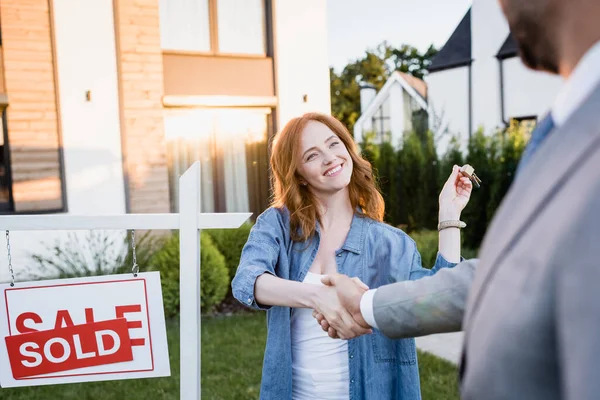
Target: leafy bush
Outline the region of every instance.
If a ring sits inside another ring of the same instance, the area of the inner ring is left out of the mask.
[[[454,135],[451,139],[447,150],[440,162],[439,186],[441,190],[441,188],[447,179],[452,170],[452,168],[455,164],[461,166],[465,164],[463,155],[461,151],[460,144],[460,139]]]
[[[431,230],[412,231],[410,235],[416,243],[418,251],[420,252],[422,260],[422,266],[429,269],[434,266],[438,250],[439,235],[437,231]],[[461,249],[461,256],[466,259],[476,258],[476,251],[463,245]]]
[[[401,227],[409,232],[425,229],[435,229],[437,224],[439,192],[450,174],[453,165],[471,164],[483,182],[483,186],[474,189],[469,204],[462,214],[462,218],[469,226],[463,233],[466,248],[478,248],[491,220],[511,184],[522,153],[525,147],[526,134],[517,123],[512,123],[510,127],[490,135],[485,135],[481,129],[472,135],[469,141],[466,154],[462,152],[459,139],[455,137],[451,139],[448,150],[442,157],[438,158],[432,133],[428,131],[405,133],[400,148],[396,149],[388,142],[377,144],[373,132],[365,133],[360,144],[363,155],[373,164],[375,177],[379,184],[386,206],[385,221],[391,225]]]
[[[441,188],[438,183],[440,178],[439,162],[434,142],[433,134],[430,131],[420,134],[422,145],[424,158],[420,177],[423,188],[423,192],[422,205],[424,218],[419,225],[426,229],[437,229],[439,201],[439,195]]]
[[[467,260],[478,258],[478,250],[474,249],[466,248],[463,247],[461,250],[461,256]]]
[[[466,158],[466,162],[474,167],[478,176],[483,182],[480,188],[474,188],[470,202],[463,212],[462,219],[468,224],[468,228],[464,230],[465,242],[470,247],[477,247],[484,236],[487,229],[489,216],[487,206],[490,199],[490,186],[494,179],[492,161],[490,158],[490,146],[493,142],[491,137],[485,135],[480,128],[472,137],[468,146],[468,154]]]
[[[522,154],[525,148],[525,133],[519,127],[517,122],[513,121],[508,129],[504,132],[498,132],[494,137],[490,157],[492,161],[493,180],[490,184],[490,198],[487,211],[488,217],[488,221],[491,221],[504,196],[510,187],[515,176],[516,170]]]
[[[425,222],[427,217],[424,205],[428,203],[425,197],[426,189],[423,184],[422,178],[425,159],[421,141],[417,135],[413,133],[408,136],[398,154],[398,169],[400,176],[400,197],[406,208],[407,221],[399,221],[397,222],[407,224],[410,231],[421,228]],[[386,203],[386,206],[393,206]]]
[[[221,302],[227,293],[230,280],[224,257],[217,249],[208,233],[202,231],[201,240],[201,305],[202,311],[207,312],[211,311],[213,307]],[[180,303],[179,292],[179,263],[180,259],[179,244],[179,236],[175,233],[154,256],[151,262],[153,270],[160,270],[165,312],[166,317],[178,316]]]
[[[393,146],[390,142],[385,142],[380,147],[379,155],[375,165],[378,176],[379,187],[381,191],[386,206],[385,221],[395,221],[400,220],[399,212],[403,209],[397,205],[400,197],[399,190],[400,186],[397,181],[399,178],[397,156]]]
[[[211,237],[214,244],[224,257],[231,279],[236,273],[239,263],[242,250],[248,238],[252,225],[250,224],[245,224],[237,229],[223,229],[205,230]]]
[[[418,251],[421,255],[422,262],[422,266],[429,269],[433,267],[437,256],[438,248],[438,232],[430,230],[411,231],[410,235],[416,243]]]

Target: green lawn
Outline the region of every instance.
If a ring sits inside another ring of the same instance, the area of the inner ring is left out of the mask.
[[[263,350],[266,336],[264,314],[260,313],[227,317],[208,317],[203,319],[202,330],[202,389],[203,399],[218,400],[234,400],[257,399],[259,392]],[[172,376],[168,378],[131,380],[65,385],[45,386],[30,388],[0,389],[0,400],[49,400],[58,399],[87,400],[140,399],[147,400],[179,398],[179,353],[178,324],[174,322],[167,323]],[[455,366],[428,354],[419,353],[423,399],[447,400],[458,399]]]

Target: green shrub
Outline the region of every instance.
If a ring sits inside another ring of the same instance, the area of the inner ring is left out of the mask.
[[[431,230],[420,230],[411,232],[410,235],[416,243],[418,251],[421,255],[422,262],[422,266],[429,269],[433,267],[437,256],[438,248],[438,232]]]
[[[480,128],[471,138],[468,145],[468,154],[466,158],[466,162],[474,167],[477,175],[482,180],[482,184],[480,188],[474,188],[469,203],[463,212],[461,218],[468,224],[468,228],[463,233],[466,246],[473,248],[478,247],[485,234],[488,224],[488,206],[490,199],[490,187],[495,178],[493,170],[492,160],[490,158],[490,144],[493,142],[491,137],[485,135]]]
[[[460,137],[455,136],[450,139],[448,148],[446,152],[442,158],[440,162],[439,187],[442,188],[451,172],[454,165],[460,166],[464,165],[464,158],[460,146]]]
[[[464,248],[464,246],[461,251],[461,256],[466,259],[468,260],[471,259],[478,258],[478,250],[468,248]]]
[[[202,231],[201,240],[201,307],[203,312],[208,312],[223,300],[227,293],[230,281],[225,259],[216,247],[208,233]],[[178,315],[180,302],[179,293],[179,238],[176,234],[167,240],[163,247],[155,254],[151,261],[153,269],[160,271],[165,312],[165,317],[173,317]]]
[[[399,178],[397,164],[397,158],[396,151],[390,142],[385,142],[380,146],[379,157],[375,163],[379,187],[386,205],[385,216],[385,220],[392,225],[396,225],[400,223],[401,219],[400,215],[401,209],[399,202],[399,186],[396,180]]]
[[[439,235],[437,231],[431,230],[412,231],[410,235],[416,243],[418,251],[420,252],[422,260],[422,266],[429,269],[434,266],[438,250]],[[461,248],[461,256],[466,259],[477,258],[477,251],[463,245]]]
[[[439,162],[434,142],[433,134],[429,131],[421,134],[424,158],[420,177],[423,188],[423,194],[422,203],[424,219],[420,225],[426,229],[437,229],[439,202],[439,195],[441,188],[439,185]]]
[[[427,201],[425,201],[424,196],[426,189],[422,182],[423,166],[425,163],[425,159],[421,141],[416,133],[411,133],[405,140],[402,149],[398,151],[397,155],[398,159],[398,168],[400,176],[399,182],[400,186],[400,196],[402,203],[406,208],[407,220],[400,222],[408,225],[408,230],[410,231],[422,228],[427,221],[426,209]],[[386,205],[389,207],[394,205]]]
[[[517,167],[525,147],[525,132],[521,129],[516,121],[512,121],[510,127],[504,132],[497,133],[494,137],[491,156],[493,167],[493,182],[489,182],[490,188],[490,200],[488,204],[487,215],[489,224],[492,219],[504,196],[510,187],[514,178]]]
[[[374,143],[376,136],[376,132],[364,132],[363,135],[362,141],[359,145],[361,152],[362,157],[368,161],[376,169],[376,163],[379,157],[379,152],[380,150],[378,145]]]
[[[227,268],[229,272],[229,277],[233,278],[237,270],[239,263],[242,250],[248,238],[252,225],[250,224],[245,224],[237,229],[225,229],[205,230],[211,237],[214,244],[224,257]]]

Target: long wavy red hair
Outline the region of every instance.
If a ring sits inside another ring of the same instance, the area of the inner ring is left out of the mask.
[[[306,186],[301,185],[297,168],[300,157],[300,141],[302,132],[309,121],[315,121],[324,124],[339,137],[346,147],[353,161],[353,169],[349,186],[349,196],[353,209],[359,208],[363,215],[377,221],[383,221],[385,205],[376,183],[371,164],[361,156],[357,145],[346,127],[338,120],[332,116],[318,113],[307,113],[288,122],[284,128],[275,136],[270,161],[272,172],[274,192],[272,206],[280,208],[285,206],[289,210],[290,218],[291,238],[295,241],[304,241],[315,234],[317,220],[321,222],[315,198]]]

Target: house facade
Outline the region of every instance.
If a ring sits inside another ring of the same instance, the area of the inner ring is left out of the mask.
[[[81,214],[160,213],[177,211],[178,178],[194,161],[201,161],[202,212],[262,212],[269,199],[268,158],[270,138],[291,118],[308,111],[330,112],[329,77],[326,42],[326,0],[98,0],[93,2],[77,0],[1,0],[0,5],[0,111],[2,115],[0,174],[0,213],[5,214],[55,213]],[[42,232],[14,233],[10,235],[14,268],[19,270],[17,261],[26,262],[25,256],[63,233]],[[0,281],[7,277],[6,261],[0,258]]]
[[[460,22],[444,46],[432,61],[426,80],[428,87],[430,114],[430,126],[439,131],[438,151],[444,152],[452,136],[459,136],[465,148],[469,138],[477,129],[482,128],[487,134],[508,125],[512,119],[519,121],[528,129],[532,129],[538,119],[549,110],[561,84],[561,79],[547,73],[531,71],[525,67],[518,56],[518,49],[510,33],[507,23],[498,3],[494,1],[474,0],[472,6]]]
[[[404,135],[416,129],[427,129],[428,110],[427,99],[427,86],[424,81],[405,73],[394,71],[379,92],[370,84],[362,84],[360,93],[361,101],[361,115],[354,125],[354,137],[357,142],[361,142],[364,134],[371,132],[374,136],[374,143],[390,142],[396,147],[401,146]]]

